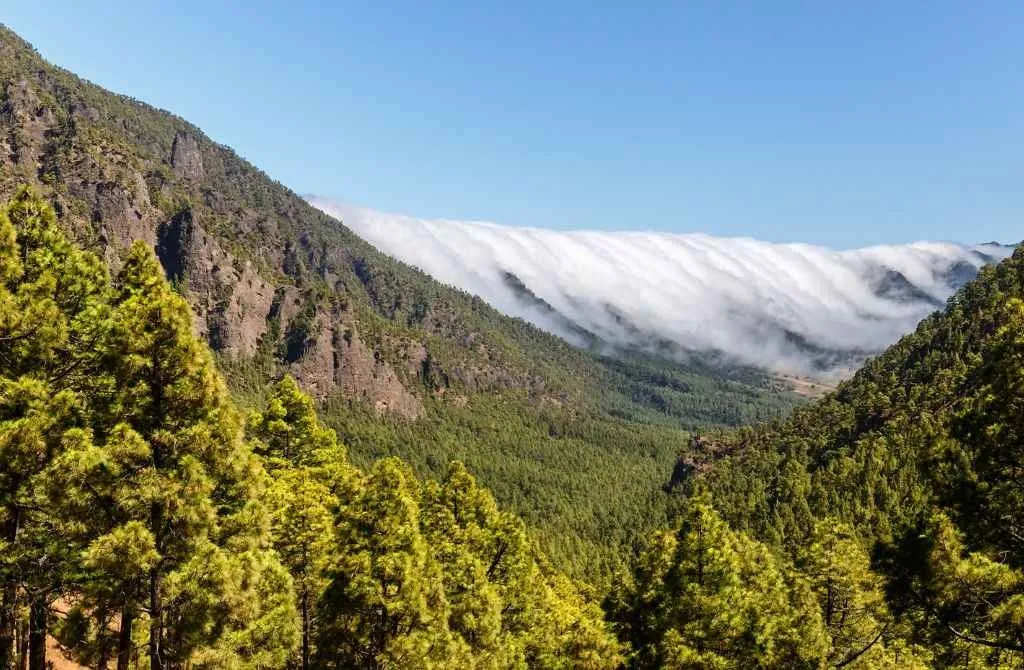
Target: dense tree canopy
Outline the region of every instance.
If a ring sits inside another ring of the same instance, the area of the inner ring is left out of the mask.
[[[597,606],[549,566],[520,519],[499,510],[493,498],[457,463],[443,483],[423,482],[399,459],[382,459],[364,472],[351,464],[334,431],[319,421],[313,401],[287,375],[268,390],[266,402],[243,423],[206,346],[195,337],[188,305],[169,285],[153,252],[139,242],[130,249],[112,281],[97,258],[69,244],[48,206],[24,189],[0,215],[0,493],[2,605],[0,612],[0,667],[8,670],[23,661],[34,670],[45,668],[47,635],[56,634],[68,653],[89,666],[126,670],[147,660],[151,669],[202,668],[356,667],[615,668],[622,652]],[[62,617],[54,617],[57,600],[70,605]]]
[[[382,456],[407,432],[369,421],[358,408],[316,404],[286,375],[253,397],[247,421],[232,399],[208,349],[194,334],[190,308],[168,283],[152,250],[137,242],[111,279],[98,259],[69,243],[47,204],[22,189],[0,213],[0,669],[45,670],[48,637],[57,637],[67,654],[92,667],[209,668],[821,668],[1024,667],[1024,505],[1021,439],[1024,434],[1024,254],[988,270],[919,328],[825,399],[779,423],[714,439],[721,459],[685,474],[672,494],[652,489],[645,500],[616,497],[614,481],[630,471],[609,471],[608,502],[635,505],[635,516],[601,517],[596,503],[581,522],[608,530],[608,557],[620,552],[639,529],[667,525],[634,545],[634,557],[603,562],[605,612],[596,603],[594,585],[579,585],[553,568],[526,522],[503,509],[455,456],[464,452],[484,469],[506,467],[500,456],[484,462],[476,445],[501,445],[540,426],[551,438],[591,429],[627,450],[652,446],[645,435],[626,436],[607,424],[563,421],[560,414],[524,414],[495,405],[492,414],[467,414],[463,431],[474,448],[428,443],[422,426],[404,447],[413,464],[391,457],[355,463],[317,409],[364,446],[377,435]],[[536,505],[560,500],[542,466],[553,446],[536,444],[537,479],[517,482]],[[585,458],[591,436],[559,459]],[[603,558],[579,544],[581,562]],[[648,517],[630,529],[622,519]]]
[[[916,331],[873,360],[833,394],[777,424],[742,430],[732,441],[725,457],[703,477],[689,481],[690,490],[703,490],[732,527],[760,539],[791,560],[817,585],[832,639],[831,661],[840,662],[866,644],[857,663],[911,654],[935,667],[1024,667],[1024,542],[1022,538],[1024,462],[1021,440],[1024,417],[1024,252],[1018,250],[1010,260],[986,269],[951,300],[945,311],[927,318]]]
[[[47,470],[67,442],[89,441],[82,429],[88,418],[88,396],[94,391],[92,378],[100,365],[96,351],[106,313],[107,275],[99,260],[72,247],[58,227],[52,210],[24,188],[17,193],[0,216],[0,356],[0,523],[3,529],[0,544],[0,569],[4,586],[0,604],[0,665],[7,667],[13,662],[17,613],[23,606],[29,608],[28,648],[20,650],[32,670],[44,669],[48,609],[70,578],[75,546],[63,541],[76,520],[48,513],[40,491]]]
[[[610,616],[620,621],[626,638],[634,644],[636,667],[713,668],[818,668],[827,647],[826,629],[808,583],[785,565],[763,545],[730,530],[706,500],[697,500],[686,510],[675,531],[657,533],[637,561],[630,587],[614,595]]]

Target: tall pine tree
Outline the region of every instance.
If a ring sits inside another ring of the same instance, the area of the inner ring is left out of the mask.
[[[634,646],[633,666],[640,668],[819,668],[829,649],[827,634],[809,585],[786,566],[764,546],[729,528],[703,497],[690,503],[675,531],[657,533],[637,561],[631,583],[610,602],[611,616],[618,623],[623,637]]]
[[[148,618],[148,645],[151,670],[180,667],[190,662],[257,664],[291,650],[297,640],[297,622],[291,596],[291,581],[268,548],[268,520],[260,499],[268,480],[258,460],[243,440],[241,422],[213,365],[208,349],[194,337],[189,306],[170,288],[152,251],[137,242],[131,249],[116,280],[113,310],[103,352],[113,382],[111,399],[105,404],[103,420],[111,426],[100,455],[111,463],[101,470],[107,479],[92,486],[105,501],[112,528],[91,543],[90,556],[105,578],[139,587],[121,590],[122,626],[130,633],[135,618],[144,611]],[[132,571],[102,571],[104,555],[140,556]],[[242,642],[251,626],[268,625],[268,618],[280,629]],[[275,602],[261,586],[274,583],[287,602]]]
[[[25,187],[18,191],[0,216],[0,528],[0,574],[4,586],[0,599],[0,668],[11,668],[14,658],[13,642],[16,612],[20,598],[27,601],[29,612],[28,668],[44,670],[50,603],[70,586],[73,547],[63,540],[63,520],[39,498],[40,476],[63,449],[68,435],[88,424],[88,397],[98,369],[97,346],[104,324],[108,282],[105,270],[97,257],[74,248],[59,227],[53,209]]]
[[[318,603],[328,583],[336,548],[335,515],[339,507],[339,496],[349,497],[349,483],[356,479],[355,470],[348,465],[343,448],[338,444],[335,433],[319,421],[311,398],[302,391],[292,377],[286,376],[273,386],[267,405],[262,412],[251,415],[248,424],[248,432],[257,453],[261,454],[274,480],[269,490],[268,501],[272,516],[272,534],[274,546],[293,578],[301,620],[302,640],[299,658],[300,668],[308,670],[315,647]]]

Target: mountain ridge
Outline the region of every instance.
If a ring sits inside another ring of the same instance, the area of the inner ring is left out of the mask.
[[[1024,538],[1020,487],[1024,345],[1024,249],[1018,248],[1010,258],[984,269],[951,298],[943,310],[932,315],[822,399],[797,410],[781,421],[744,429],[715,441],[720,457],[692,477],[683,460],[671,485],[705,493],[732,527],[773,545],[799,565],[821,535],[821,525],[850,528],[872,558],[871,566],[886,582],[886,599],[906,642],[930,649],[935,667],[960,667],[970,659],[984,667],[1020,667],[1024,636],[1021,626],[1024,577]]]

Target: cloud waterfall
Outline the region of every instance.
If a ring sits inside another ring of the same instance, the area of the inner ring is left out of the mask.
[[[805,244],[773,244],[746,238],[723,238],[706,235],[635,232],[571,232],[453,220],[426,220],[354,207],[313,196],[309,202],[342,222],[383,252],[419,268],[441,281],[478,295],[503,312],[523,318],[575,342],[599,340],[615,346],[632,346],[681,352],[717,352],[740,362],[789,373],[835,376],[912,330],[918,321],[937,308],[983,265],[1009,255],[1010,248],[991,244],[970,247],[951,243],[929,242],[838,251]]]

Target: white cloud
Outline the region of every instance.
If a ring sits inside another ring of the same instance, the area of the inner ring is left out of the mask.
[[[310,203],[336,218],[385,253],[421,269],[441,281],[478,295],[500,310],[573,340],[572,323],[613,344],[647,346],[668,342],[688,351],[719,351],[739,361],[780,371],[810,374],[839,374],[866,354],[879,351],[915,327],[916,323],[948,298],[958,283],[993,256],[1005,257],[1008,248],[931,242],[840,251],[803,244],[773,244],[746,238],[720,238],[707,235],[630,232],[568,232],[453,220],[425,220],[344,205],[324,198],[312,197]],[[506,273],[510,273],[555,312],[516,290]]]

